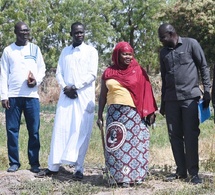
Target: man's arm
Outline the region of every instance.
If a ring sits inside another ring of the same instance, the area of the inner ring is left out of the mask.
[[[45,73],[46,69],[44,61],[40,48],[38,46],[37,51],[37,61],[36,59],[37,65],[37,75],[35,79],[36,81],[36,85],[39,86],[43,80],[44,76],[45,78]]]
[[[166,87],[165,74],[166,76],[165,64],[163,62],[161,54],[160,55],[160,69],[162,82],[161,93],[161,100],[160,111],[160,115],[161,113],[164,117],[165,113],[165,102],[164,100]]]
[[[203,51],[199,43],[195,40],[193,41],[192,50],[193,51],[192,53],[193,59],[196,65],[199,69],[201,76],[202,83],[204,88],[204,92],[210,92],[211,85],[210,78],[210,70],[208,65]]]
[[[64,59],[63,50],[60,55],[57,67],[56,74],[56,78],[58,82],[58,83],[61,87],[63,89],[67,86],[65,82],[64,83],[63,72],[63,59],[64,61],[63,57]]]
[[[215,66],[213,69],[213,78],[212,91],[212,102],[214,109],[215,107]]]
[[[193,51],[192,56],[193,54],[193,59],[196,65],[199,69],[200,70],[201,78],[204,90],[203,99],[204,100],[203,107],[206,108],[209,106],[211,97],[210,96],[210,90],[211,86],[210,77],[210,70],[208,65],[207,64],[205,56],[203,51],[199,43],[195,40],[194,39],[192,49]]]
[[[0,77],[1,83],[0,88],[1,86],[1,100],[8,100],[8,85],[9,69],[9,64],[7,52],[4,50],[2,55],[1,62],[1,72]]]
[[[212,93],[212,103],[214,111],[214,124],[215,122],[215,67],[213,67],[213,78],[212,91],[211,95]]]

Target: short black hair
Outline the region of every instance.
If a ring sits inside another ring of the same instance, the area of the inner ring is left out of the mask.
[[[170,24],[169,23],[165,23],[161,25],[160,26],[158,30],[160,33],[160,31],[164,31],[175,34],[176,32],[175,28]]]
[[[83,23],[79,22],[74,22],[71,26],[71,31],[72,31],[74,27],[79,25],[83,26],[84,30],[85,28],[85,27]]]
[[[18,31],[16,30],[19,29],[21,25],[26,25],[26,26],[28,25],[24,22],[20,21],[16,23],[14,27],[14,32]]]

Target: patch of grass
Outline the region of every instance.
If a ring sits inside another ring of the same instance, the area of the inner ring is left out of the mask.
[[[14,185],[10,188],[14,191],[18,189],[23,195],[31,193],[32,194],[53,194],[57,193],[64,194],[83,195],[94,194],[102,190],[103,185],[97,186],[88,183],[74,182],[67,181],[63,182],[51,179],[50,180],[40,181],[42,180],[27,181],[18,185]],[[150,162],[150,169],[158,169],[165,173],[171,171],[174,164],[174,161],[172,157],[165,118],[158,114],[157,113],[156,121],[156,125],[154,128],[150,127],[150,155],[152,160]],[[215,172],[215,135],[213,117],[200,125],[201,133],[199,138],[200,162],[200,168],[201,172]],[[41,167],[46,168],[50,149],[50,145],[53,125],[54,124],[55,108],[52,106],[42,106],[41,116],[40,137],[41,144],[40,159]],[[101,133],[95,122],[94,125],[90,142],[85,161],[85,165],[88,167],[92,167],[97,169],[104,168],[104,158],[101,137]],[[163,189],[155,193],[158,195],[174,195],[215,194],[215,186],[213,181],[209,180],[202,185],[196,187],[184,183],[182,188],[178,189]],[[3,112],[0,112],[0,130],[0,170],[6,170],[8,167],[7,146],[6,141],[6,133]],[[27,149],[28,135],[25,122],[22,118],[22,123],[20,127],[20,135],[19,139],[20,151],[20,160],[22,165],[19,169],[29,169],[27,154]],[[162,175],[154,176],[158,180],[162,180]],[[95,121],[97,116],[95,113]],[[163,162],[161,158],[164,158]]]
[[[160,114],[156,114],[156,122],[154,126],[150,127],[149,126],[150,132],[150,146],[155,147],[164,147],[169,146],[169,141],[165,118],[161,115]]]
[[[2,170],[3,168],[3,170],[7,168],[8,158],[7,151],[7,147],[5,146],[3,147],[2,145],[0,149],[0,155],[1,153],[0,158],[0,169]]]
[[[60,182],[56,180],[47,180],[43,181],[36,181],[32,182],[28,181],[24,182],[20,185],[12,186],[11,189],[13,189],[14,192],[20,191],[20,194],[24,195],[31,194],[45,195],[50,194],[63,194],[82,195],[88,195],[97,193],[99,191],[99,187],[93,186],[89,184],[85,184],[78,182]]]
[[[182,185],[177,188],[173,190],[172,188],[159,190],[156,193],[155,191],[155,195],[196,195],[205,194],[210,195],[214,194],[214,184],[208,183],[206,181],[206,184],[197,186],[198,185],[187,185],[189,184]],[[204,186],[208,185],[207,186],[207,187]]]
[[[99,129],[95,123],[94,125],[90,142],[86,157],[85,164],[88,164],[86,165],[96,167],[100,167],[104,166],[104,153],[101,138],[101,133]]]

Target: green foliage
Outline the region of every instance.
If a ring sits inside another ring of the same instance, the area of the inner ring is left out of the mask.
[[[170,22],[174,25],[177,30],[179,35],[193,37],[199,41],[205,53],[207,60],[210,65],[213,65],[215,60],[215,47],[214,49],[215,41],[215,0],[196,0],[194,1],[178,1],[172,6],[167,7],[163,10],[163,14],[158,17],[164,21]]]
[[[86,42],[94,45],[99,50],[100,64],[106,65],[110,63],[110,58],[113,48],[118,41],[128,41],[134,47],[137,59],[148,71],[154,69],[158,66],[157,59],[157,53],[156,49],[158,44],[156,29],[160,21],[154,19],[154,16],[165,2],[165,0],[112,0],[108,1],[102,0],[87,0],[83,1],[69,0],[64,0],[60,1],[56,0],[49,0],[45,1],[39,0],[2,0],[0,3],[0,55],[5,47],[14,41],[15,37],[13,32],[14,24],[20,20],[26,22],[31,29],[32,41],[39,45],[41,49],[48,69],[51,68],[55,68],[62,48],[69,44],[71,40],[69,33],[71,23],[78,21],[83,22],[86,26]]]
[[[214,58],[215,30],[214,26],[215,14],[215,2],[212,0],[180,1],[172,0],[112,0],[108,1],[102,0],[86,0],[82,1],[70,0],[49,0],[45,1],[39,0],[0,0],[0,55],[6,46],[13,42],[15,38],[14,33],[14,24],[21,20],[27,23],[31,29],[32,41],[40,46],[48,69],[56,67],[59,56],[62,48],[71,43],[71,38],[69,34],[71,23],[78,21],[83,22],[86,26],[86,42],[95,46],[99,52],[100,68],[110,64],[111,55],[113,48],[118,41],[128,41],[134,48],[136,57],[140,64],[146,69],[148,73],[153,72],[159,72],[158,55],[159,41],[157,37],[157,29],[162,20],[178,25],[176,27],[180,35],[193,37],[199,40],[205,52],[209,64],[214,63]]]
[[[135,51],[135,55],[139,62],[143,67],[147,69],[147,72],[150,72],[150,70],[155,70],[157,66],[157,60],[158,56],[157,47],[159,44],[157,36],[157,28],[160,20],[155,20],[154,17],[155,13],[159,12],[160,8],[164,5],[165,1],[154,0],[148,1],[123,0],[117,3],[111,13],[113,17],[111,21],[111,24],[116,32],[117,38],[114,40],[116,43],[120,41],[126,41],[130,43],[133,47]]]

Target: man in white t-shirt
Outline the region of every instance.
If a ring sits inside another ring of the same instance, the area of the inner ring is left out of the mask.
[[[40,117],[40,107],[38,91],[38,87],[42,81],[45,74],[45,65],[39,46],[29,42],[30,31],[27,25],[23,22],[19,22],[15,24],[14,32],[16,35],[16,41],[5,48],[2,55],[1,62],[1,98],[2,106],[5,110],[7,136],[7,140],[9,163],[10,166],[7,171],[10,172],[14,172],[18,170],[21,165],[19,158],[19,145],[18,141],[21,116],[23,112],[24,115],[29,136],[28,145],[28,156],[30,167],[31,165],[30,171],[36,173],[40,171],[39,155],[40,145],[39,135]]]

